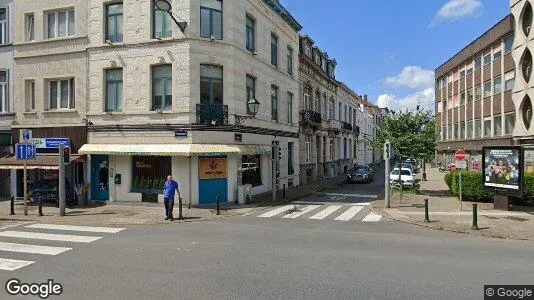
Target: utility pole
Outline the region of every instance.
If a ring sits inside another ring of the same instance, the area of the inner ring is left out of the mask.
[[[272,203],[276,202],[276,183],[278,155],[278,148],[275,141],[273,141],[272,144],[272,193]]]
[[[65,214],[65,173],[64,154],[64,150],[65,146],[61,143],[59,146],[59,159],[58,163],[59,173],[59,187],[58,191],[60,216],[64,216]]]
[[[384,144],[384,157],[383,157],[385,161],[385,200],[386,208],[390,208],[390,186],[389,173],[390,163],[391,149],[391,145],[389,140],[385,140],[387,141]]]

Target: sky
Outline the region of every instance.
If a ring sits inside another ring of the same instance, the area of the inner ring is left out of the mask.
[[[509,0],[331,0],[281,0],[282,4],[287,8],[303,27],[301,34],[310,36],[321,50],[328,52],[329,57],[337,59],[336,79],[343,82],[360,95],[367,94],[369,99],[380,106],[396,110],[413,109],[418,105],[434,111],[434,70],[505,17],[510,13]]]

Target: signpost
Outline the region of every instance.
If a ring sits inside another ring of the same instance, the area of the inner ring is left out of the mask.
[[[383,156],[385,163],[385,198],[386,208],[390,208],[390,189],[389,170],[390,166],[391,148],[391,144],[389,140],[385,140],[383,152],[384,150]]]
[[[466,152],[462,150],[458,150],[457,152],[456,150],[455,157],[456,161],[455,166],[456,169],[460,169],[459,176],[459,193],[460,211],[462,211],[462,174],[461,170],[467,168],[467,165],[466,160],[467,156]]]
[[[23,130],[21,134],[22,140],[24,142],[16,144],[16,156],[17,160],[23,160],[24,164],[23,174],[24,204],[24,215],[27,215],[27,202],[28,198],[27,183],[27,160],[36,160],[36,149],[35,145],[30,142],[31,136],[31,131],[27,130]]]

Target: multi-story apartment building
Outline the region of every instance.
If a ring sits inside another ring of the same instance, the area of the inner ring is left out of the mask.
[[[515,78],[515,84],[512,90],[512,99],[514,106],[515,116],[515,126],[513,132],[513,137],[515,144],[534,146],[534,125],[532,124],[533,116],[534,95],[532,88],[534,81],[532,78],[532,68],[533,60],[531,51],[534,51],[534,35],[531,30],[533,18],[533,10],[531,1],[521,0],[511,0],[510,4],[513,16],[515,31],[515,37],[512,49],[512,56],[515,62],[515,68],[517,71],[517,78]]]
[[[166,176],[171,173],[180,184],[182,197],[194,204],[216,203],[217,195],[221,202],[236,201],[240,184],[251,184],[253,194],[271,191],[275,171],[279,185],[299,185],[299,175],[295,168],[299,160],[297,97],[299,93],[298,71],[299,24],[278,1],[268,0],[229,1],[211,0],[188,1],[180,0],[171,1],[174,18],[188,24],[183,33],[167,13],[154,8],[151,0],[131,0],[117,1],[89,0],[87,4],[88,75],[87,100],[88,141],[79,152],[89,155],[91,199],[105,200],[155,201]],[[281,148],[282,160],[273,170],[271,148],[274,142]],[[253,113],[246,104],[255,98],[260,104],[258,113],[252,118]]]
[[[337,98],[341,105],[342,109],[341,116],[342,114],[342,121],[348,123],[352,129],[352,131],[347,130],[342,133],[343,143],[339,157],[342,159],[340,163],[343,172],[346,168],[350,168],[357,164],[363,164],[364,162],[362,158],[358,159],[358,149],[361,149],[364,142],[364,137],[361,131],[360,124],[358,123],[361,105],[363,102],[363,98],[342,82],[338,82]],[[344,125],[348,130],[349,126]]]
[[[13,88],[13,28],[12,24],[13,0],[0,0],[0,157],[12,152],[11,143],[11,128],[14,117],[13,109],[14,105]],[[8,169],[0,170],[0,184],[6,188],[0,189],[0,195],[7,196],[10,194],[10,190],[9,178],[15,173]]]
[[[464,149],[471,155],[471,159],[481,159],[481,151],[483,146],[492,145],[509,145],[513,143],[512,135],[517,124],[516,119],[519,109],[514,104],[512,97],[512,92],[516,78],[515,65],[512,53],[514,42],[514,19],[510,14],[435,70],[436,82],[435,97],[436,127],[438,140],[437,151],[437,162],[448,163],[454,161],[454,152],[459,149]]]

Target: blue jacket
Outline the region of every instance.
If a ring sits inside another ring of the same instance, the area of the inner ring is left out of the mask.
[[[173,181],[166,181],[164,185],[164,198],[174,199],[174,196],[176,191],[179,187],[178,183],[176,181],[172,180]]]

